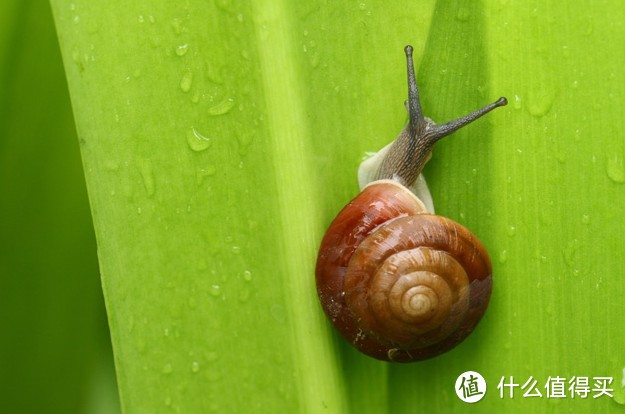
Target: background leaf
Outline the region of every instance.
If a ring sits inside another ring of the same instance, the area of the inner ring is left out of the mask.
[[[49,4],[39,1],[4,1],[0,6],[0,157],[0,316],[2,323],[0,345],[0,384],[3,412],[26,413],[114,412],[118,410],[110,341],[106,324],[95,251],[95,243],[69,99]]]

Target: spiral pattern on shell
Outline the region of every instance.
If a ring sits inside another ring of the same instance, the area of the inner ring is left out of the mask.
[[[474,262],[474,237],[457,223],[444,217],[423,214],[397,218],[380,227],[361,243],[351,258],[344,284],[346,303],[352,314],[357,315],[361,329],[382,343],[402,349],[421,348],[437,343],[450,335],[460,324],[468,312],[470,300],[470,279],[467,273],[477,267],[486,268],[485,263]]]
[[[453,348],[471,333],[483,315],[488,304],[492,287],[491,266],[489,256],[480,241],[463,226],[450,219],[425,213],[422,205],[407,188],[389,181],[378,181],[368,186],[341,211],[331,225],[322,242],[316,269],[318,294],[325,312],[343,336],[362,352],[376,358],[390,361],[407,362],[429,358]]]

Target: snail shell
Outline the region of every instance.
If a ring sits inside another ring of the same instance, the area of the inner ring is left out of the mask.
[[[428,358],[447,351],[463,340],[474,328],[488,305],[492,284],[491,264],[487,252],[477,238],[464,227],[450,219],[425,213],[425,207],[406,187],[389,180],[371,183],[340,212],[331,225],[322,242],[316,269],[318,293],[325,312],[344,337],[362,352],[375,358],[399,362],[406,362]]]
[[[503,98],[462,118],[440,125],[422,116],[412,61],[412,48],[407,46],[409,98],[407,102],[411,121],[394,142],[383,149],[373,159],[364,161],[358,174],[362,190],[338,215],[331,224],[322,241],[316,267],[316,279],[319,298],[325,313],[342,335],[361,352],[378,359],[397,362],[411,362],[436,356],[453,348],[469,335],[482,317],[488,305],[492,288],[492,271],[489,256],[481,242],[466,228],[453,220],[433,214],[433,204],[421,172],[436,141],[494,109],[508,102]]]

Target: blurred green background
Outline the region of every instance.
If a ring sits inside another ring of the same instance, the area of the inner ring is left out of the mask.
[[[8,413],[115,413],[119,410],[109,335],[99,275],[95,240],[68,91],[49,3],[41,0],[3,0],[0,4],[0,331],[0,411]]]

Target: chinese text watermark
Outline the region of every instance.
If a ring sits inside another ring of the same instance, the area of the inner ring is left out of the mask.
[[[497,386],[499,399],[519,397],[524,398],[544,398],[553,399],[576,398],[581,399],[606,397],[613,398],[614,390],[612,385],[614,377],[602,376],[575,376],[569,377],[553,376],[540,380],[531,376],[527,378],[519,379],[512,376],[502,376]],[[473,403],[481,400],[486,395],[487,385],[485,379],[478,373],[474,371],[466,371],[457,378],[455,385],[455,392],[461,400],[468,403]]]

